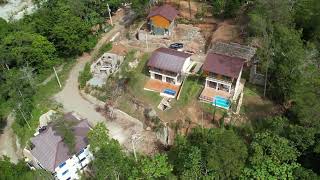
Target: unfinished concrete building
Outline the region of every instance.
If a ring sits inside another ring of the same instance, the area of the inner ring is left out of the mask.
[[[124,57],[116,54],[110,53],[104,53],[98,60],[91,65],[90,69],[92,74],[93,74],[93,78],[88,81],[88,84],[92,86],[101,87],[105,84],[106,80],[109,76],[110,75],[118,70],[120,66],[123,61]]]

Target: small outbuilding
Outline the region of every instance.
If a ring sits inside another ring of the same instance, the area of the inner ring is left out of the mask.
[[[167,35],[167,36],[171,35],[174,27],[175,21],[176,18],[179,13],[178,12],[175,8],[169,5],[166,4],[159,7],[152,9],[147,17],[148,21],[148,23],[151,33],[155,35]]]

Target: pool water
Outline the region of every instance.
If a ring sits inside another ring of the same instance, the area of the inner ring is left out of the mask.
[[[215,96],[213,99],[212,105],[214,105],[218,107],[224,108],[225,109],[229,109],[231,104],[230,100],[227,99],[223,97],[219,96]]]
[[[163,92],[163,93],[168,94],[172,96],[174,96],[176,93],[176,91],[169,89],[165,89]]]

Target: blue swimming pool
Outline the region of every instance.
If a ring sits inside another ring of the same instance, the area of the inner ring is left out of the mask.
[[[163,93],[174,96],[176,93],[176,91],[169,89],[165,89],[163,92]]]
[[[212,104],[218,107],[224,108],[225,109],[229,109],[231,104],[230,100],[227,99],[223,97],[219,96],[215,96],[213,99],[213,100]]]

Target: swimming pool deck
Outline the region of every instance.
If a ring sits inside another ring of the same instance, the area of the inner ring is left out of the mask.
[[[162,92],[166,89],[174,90],[176,93],[177,95],[180,89],[180,86],[174,85],[170,83],[159,81],[161,80],[149,79],[145,85],[144,88],[144,90],[147,90],[161,93]]]
[[[214,95],[215,96],[219,96],[223,97],[227,99],[230,99],[232,96],[233,95],[229,93],[224,91],[218,90],[217,90],[213,88],[205,87],[207,88],[204,88],[199,98],[202,101],[209,102],[207,103],[212,103]]]

